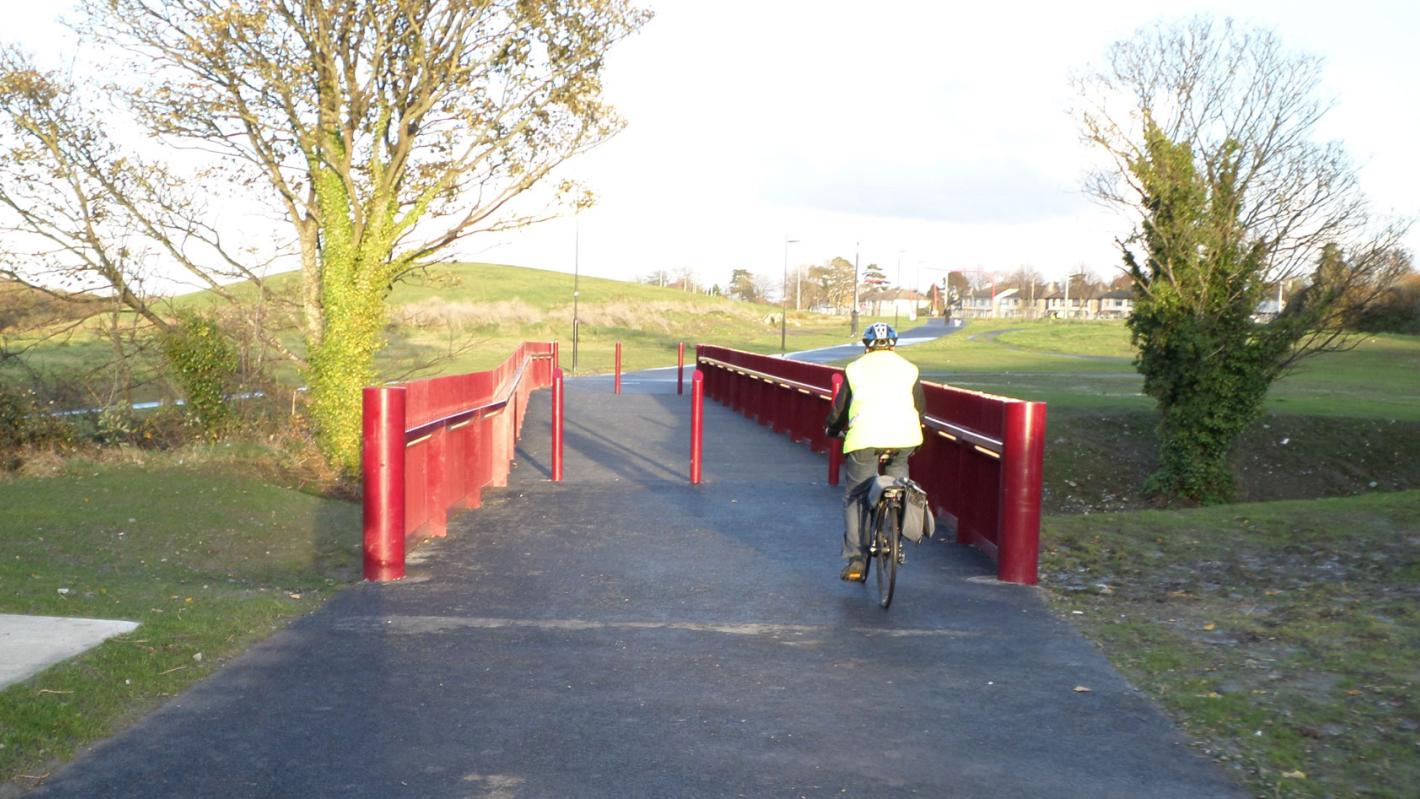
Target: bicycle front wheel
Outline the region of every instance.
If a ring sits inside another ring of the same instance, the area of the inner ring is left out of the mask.
[[[874,527],[875,559],[877,563],[877,585],[879,590],[880,606],[885,609],[890,606],[895,586],[895,580],[899,557],[901,542],[898,514],[893,506],[885,501],[877,512]]]

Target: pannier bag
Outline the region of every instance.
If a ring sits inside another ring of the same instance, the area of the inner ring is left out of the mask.
[[[935,521],[925,490],[916,482],[908,478],[894,478],[884,475],[880,475],[874,480],[867,481],[866,508],[870,509],[876,506],[886,488],[897,486],[904,489],[904,509],[902,531],[903,537],[915,544],[926,538],[931,538],[935,531]]]

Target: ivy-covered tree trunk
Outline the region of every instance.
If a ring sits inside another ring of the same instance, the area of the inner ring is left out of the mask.
[[[317,442],[332,464],[349,474],[358,472],[362,429],[362,389],[376,381],[374,357],[384,345],[382,335],[388,312],[386,303],[394,278],[402,267],[393,257],[397,209],[383,195],[374,197],[356,212],[343,179],[331,170],[314,170],[318,176],[316,190],[321,219],[320,263],[322,274],[320,298],[320,339],[308,342],[310,368],[308,375],[312,416],[316,422]]]
[[[385,300],[387,289],[381,291],[356,275],[360,272],[352,260],[337,267],[351,273],[349,279],[340,281],[326,280],[322,291],[326,324],[321,342],[310,349],[308,378],[311,414],[316,423],[317,442],[332,464],[348,474],[358,473],[360,452],[362,388],[375,382],[374,356],[383,345],[381,335],[386,313]]]
[[[1125,259],[1140,295],[1128,323],[1138,352],[1135,363],[1145,379],[1144,392],[1155,399],[1161,416],[1157,429],[1160,466],[1145,488],[1154,495],[1203,502],[1224,501],[1232,497],[1234,486],[1227,459],[1237,438],[1260,414],[1269,384],[1277,377],[1294,338],[1286,334],[1292,325],[1260,326],[1251,319],[1263,291],[1264,246],[1246,241],[1236,218],[1240,200],[1234,159],[1226,158],[1208,179],[1198,173],[1189,147],[1171,142],[1152,124],[1147,132],[1145,156],[1131,166],[1146,196],[1142,234],[1145,256],[1143,264],[1126,250]]]
[[[1264,341],[1249,335],[1250,320],[1233,314],[1217,317],[1198,315],[1175,315],[1168,318],[1166,333],[1157,315],[1135,313],[1129,324],[1141,349],[1136,362],[1145,377],[1145,392],[1156,399],[1160,416],[1157,428],[1159,468],[1150,478],[1145,489],[1155,496],[1184,498],[1203,503],[1226,501],[1233,497],[1234,483],[1229,466],[1229,456],[1239,435],[1260,416],[1269,385],[1276,373],[1277,355]]]

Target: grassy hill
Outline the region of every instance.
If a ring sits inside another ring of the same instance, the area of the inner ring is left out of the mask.
[[[411,368],[422,360],[455,351],[453,359],[435,368],[455,372],[486,368],[497,363],[521,340],[556,340],[562,343],[564,368],[570,367],[573,309],[573,276],[564,273],[488,264],[461,264],[401,282],[392,296],[390,346],[379,357],[385,373]],[[778,352],[780,339],[779,308],[647,285],[582,276],[578,282],[577,316],[580,322],[579,373],[611,371],[616,341],[623,343],[623,368],[632,369],[674,365],[677,342],[723,344],[761,352]],[[843,343],[850,339],[847,318],[790,310],[786,338],[789,351]]]
[[[556,340],[562,343],[564,368],[572,365],[573,275],[552,271],[488,264],[456,264],[410,276],[395,286],[386,334],[387,346],[376,356],[379,376],[387,380],[471,371],[496,366],[523,340]],[[595,277],[580,277],[577,316],[580,322],[578,373],[609,372],[613,367],[615,342],[623,343],[623,366],[626,370],[674,365],[678,342],[724,344],[761,352],[778,352],[780,339],[779,307]],[[74,329],[52,325],[6,334],[0,344],[23,357],[0,365],[0,384],[24,381],[34,372],[46,375],[94,375],[113,359],[112,343],[96,322]],[[228,317],[239,330],[234,317],[259,312],[270,320],[287,346],[300,353],[302,344],[296,325],[297,275],[290,273],[270,278],[267,286],[279,299],[265,304],[236,310],[208,291],[172,298],[171,311],[198,310]],[[790,310],[786,338],[789,351],[843,343],[849,339],[848,318]],[[265,357],[282,385],[300,385],[297,370],[270,353]],[[232,293],[253,304],[257,291],[248,284],[230,288]],[[160,386],[139,387],[134,399],[156,399]]]

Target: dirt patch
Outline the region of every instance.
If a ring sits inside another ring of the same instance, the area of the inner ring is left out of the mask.
[[[1420,528],[1420,493],[1408,492],[1332,500],[1224,506],[1171,513],[1128,513],[1048,518],[1043,535],[1042,582],[1056,611],[1083,630],[1135,684],[1160,702],[1190,733],[1200,749],[1237,773],[1260,796],[1404,796],[1420,777]]]
[[[1359,495],[1371,492],[1420,488],[1420,460],[1412,454],[1420,451],[1420,423],[1385,420],[1273,415],[1254,424],[1239,440],[1231,459],[1239,502],[1251,502]],[[1155,416],[1151,413],[1100,414],[1068,411],[1051,416],[1046,447],[1043,504],[1046,513],[1091,513],[1148,508],[1152,504],[1140,492],[1145,479],[1157,466],[1154,434]]]

